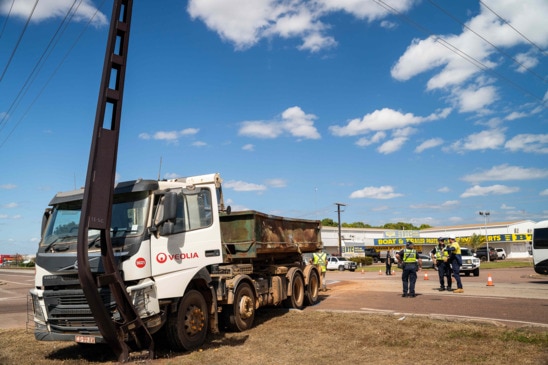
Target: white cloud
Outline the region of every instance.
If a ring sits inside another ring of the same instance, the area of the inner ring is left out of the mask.
[[[291,38],[301,39],[301,43],[296,47],[300,50],[314,52],[336,46],[337,42],[328,32],[331,28],[330,24],[325,23],[327,17],[332,14],[343,11],[359,19],[365,19],[369,21],[380,20],[388,16],[389,12],[383,7],[371,1],[355,0],[325,0],[311,1],[289,0],[256,0],[252,1],[244,0],[190,0],[187,9],[191,17],[203,21],[209,29],[216,32],[224,40],[231,43],[239,50],[246,49],[255,45],[263,39],[271,39],[277,37],[286,39]],[[414,0],[386,0],[393,8],[402,13],[407,11],[414,5]]]
[[[463,140],[459,140],[451,145],[451,149],[458,151],[470,150],[474,150],[497,149],[501,147],[505,140],[504,130],[500,129],[492,129],[469,135]]]
[[[398,197],[403,196],[403,194],[397,193],[394,192],[394,188],[391,186],[382,186],[378,187],[366,187],[360,190],[355,191],[350,194],[349,198],[359,198],[380,199],[390,199]]]
[[[425,39],[414,39],[393,67],[391,71],[392,77],[400,81],[406,81],[422,73],[433,72],[426,84],[427,90],[446,90],[455,98],[454,103],[460,106],[460,112],[481,111],[498,98],[496,89],[483,83],[471,84],[478,81],[473,79],[488,69],[495,70],[503,64],[500,51],[517,60],[522,66],[516,66],[518,72],[524,72],[524,67],[534,67],[539,61],[540,53],[526,52],[520,47],[520,52],[512,55],[513,47],[520,46],[531,47],[530,40],[544,49],[548,44],[548,23],[542,14],[548,14],[548,3],[544,0],[532,0],[525,2],[513,0],[485,0],[480,6],[480,12],[468,21],[459,34],[432,35]],[[519,29],[521,34],[527,34],[527,39],[514,30]],[[503,18],[508,22],[502,22],[495,13]],[[488,44],[484,39],[490,40]]]
[[[505,210],[511,210],[515,209],[515,207],[509,206],[507,206],[507,205],[503,203],[500,208],[500,209]]]
[[[0,189],[7,190],[11,190],[16,188],[18,187],[14,184],[2,184],[4,185],[0,185]]]
[[[281,179],[277,178],[278,179],[269,179],[265,181],[266,185],[267,185],[274,188],[282,188],[287,186],[287,182],[285,179]]]
[[[494,166],[490,169],[486,171],[471,174],[464,176],[461,180],[473,183],[478,183],[484,181],[498,181],[521,180],[542,179],[548,177],[548,169],[530,168],[525,168],[518,166],[513,166],[506,164],[501,164],[503,165]]]
[[[16,208],[18,205],[17,203],[13,202],[9,203],[7,203],[3,205],[2,206],[2,207],[10,209],[12,208]]]
[[[548,196],[548,189],[546,189],[542,191],[539,193],[539,195],[544,196]]]
[[[548,153],[548,134],[521,134],[515,136],[511,139],[506,142],[504,146],[507,150],[508,149],[513,152],[524,152],[545,154]]]
[[[360,119],[355,119],[351,120],[344,126],[333,125],[328,128],[334,136],[354,136],[364,134],[373,131],[379,131],[404,128],[410,126],[414,126],[422,123],[446,118],[452,110],[447,108],[425,117],[416,116],[411,113],[404,113],[388,108],[384,108],[365,115]]]
[[[84,0],[75,4],[74,8],[75,1],[71,0],[49,0],[38,2],[32,16],[31,20],[37,22],[54,18],[64,18],[69,11],[75,13],[71,20],[79,22],[86,22],[93,17],[91,24],[98,26],[102,26],[107,24],[107,17],[96,8],[91,0]],[[36,2],[35,0],[19,0],[15,1],[2,1],[0,4],[0,14],[8,14],[23,19],[27,19],[31,12]]]
[[[437,191],[442,193],[446,193],[450,191],[450,188],[446,186],[444,187],[443,187],[437,190]]]
[[[246,191],[244,192],[253,191],[264,191],[268,188],[265,185],[250,183],[242,181],[231,180],[223,183],[223,187],[227,189],[231,189],[235,191],[241,191],[239,192]]]
[[[478,196],[497,195],[501,195],[514,193],[520,190],[518,187],[509,187],[504,185],[500,185],[496,185],[488,186],[484,187],[476,185],[466,190],[461,196],[463,198]]]
[[[415,148],[415,153],[420,153],[427,149],[434,148],[438,146],[443,144],[443,142],[444,142],[442,138],[432,138],[425,141]]]
[[[507,117],[506,115],[505,120],[511,121],[514,120],[522,118],[527,117],[527,113],[522,112],[518,112],[514,111],[515,112],[511,112]]]
[[[533,68],[539,63],[539,61],[533,53],[521,53],[519,54],[518,54],[514,57],[519,64],[518,69],[517,67],[517,72],[522,73],[524,73]]]
[[[384,154],[389,154],[397,151],[401,149],[401,148],[405,143],[408,139],[409,138],[403,137],[397,137],[385,142],[380,146],[377,149],[378,152]]]
[[[138,137],[141,139],[146,140],[154,139],[155,140],[163,140],[169,142],[177,142],[181,137],[193,135],[197,134],[200,130],[196,128],[188,128],[178,131],[157,131],[152,134],[146,133],[140,133]]]
[[[455,90],[460,108],[460,112],[470,112],[479,111],[483,109],[487,106],[491,104],[498,98],[497,93],[495,87],[491,86],[478,87],[474,86],[468,88],[465,90]]]
[[[244,144],[246,145],[242,146],[242,150],[249,151],[254,151],[254,145],[252,144]]]
[[[378,131],[380,132],[376,132],[371,138],[363,137],[357,140],[355,144],[361,147],[365,147],[372,144],[377,143],[384,139],[385,138],[387,134],[383,131]]]
[[[239,135],[266,139],[273,139],[279,137],[285,132],[294,137],[308,139],[320,139],[321,137],[314,125],[314,120],[318,118],[312,114],[307,114],[299,107],[295,106],[287,109],[282,114],[280,120],[272,121],[246,121],[241,123],[241,127],[238,133]]]

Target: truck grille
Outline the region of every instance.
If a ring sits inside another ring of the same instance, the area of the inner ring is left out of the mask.
[[[43,295],[48,317],[48,321],[53,331],[81,333],[98,333],[98,329],[82,289],[60,289],[58,290],[45,290]],[[116,310],[115,302],[108,288],[102,288],[99,290],[105,307],[112,313]]]

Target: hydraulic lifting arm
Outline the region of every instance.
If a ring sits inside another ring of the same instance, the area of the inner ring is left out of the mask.
[[[117,356],[119,362],[126,362],[129,357],[129,342],[139,349],[148,350],[148,358],[153,358],[154,342],[148,330],[135,310],[117,266],[112,247],[110,233],[115,176],[124,84],[133,0],[115,0],[114,3],[97,107],[79,228],[77,252],[78,274],[81,285],[100,332]],[[90,229],[100,230],[101,256],[104,272],[94,277],[90,269],[88,255],[88,233]],[[103,301],[98,288],[108,287],[116,303],[120,318],[114,319]]]

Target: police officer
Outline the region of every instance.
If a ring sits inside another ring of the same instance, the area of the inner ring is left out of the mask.
[[[446,248],[449,254],[449,261],[452,269],[453,275],[457,284],[457,289],[454,290],[453,293],[462,293],[464,292],[462,284],[460,277],[460,268],[462,265],[461,249],[459,244],[457,243],[454,235],[449,236],[449,243]]]
[[[397,255],[398,262],[402,263],[403,267],[402,281],[403,285],[403,292],[402,297],[415,297],[415,286],[417,278],[417,273],[422,267],[422,260],[418,256],[417,252],[414,248],[412,241],[407,241],[406,248],[400,251]]]
[[[320,253],[315,252],[314,254],[313,252],[313,264],[315,265],[319,265],[321,270],[321,274],[322,290],[326,292],[326,279],[325,279],[327,268],[326,270],[327,260],[327,254],[324,252],[318,252]]]
[[[445,239],[441,236],[438,240],[438,245],[430,252],[435,262],[436,267],[438,271],[440,286],[439,291],[443,291],[446,290],[445,282],[445,278],[447,278],[447,290],[451,290],[451,274],[450,269],[448,265],[448,251],[445,250]]]

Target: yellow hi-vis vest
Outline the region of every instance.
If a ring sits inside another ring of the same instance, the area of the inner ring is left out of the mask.
[[[319,253],[314,253],[313,256],[313,264],[318,265],[320,265],[322,272],[326,271],[327,258],[327,254],[323,252]]]
[[[436,251],[435,256],[436,260],[442,261],[446,261],[448,256],[448,252],[438,246],[437,248],[436,246]]]
[[[404,248],[402,261],[405,263],[416,263],[417,261],[417,251],[413,249],[405,249]]]

